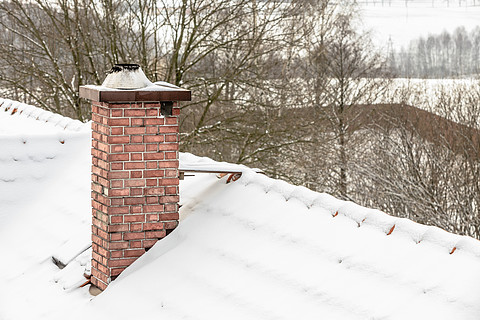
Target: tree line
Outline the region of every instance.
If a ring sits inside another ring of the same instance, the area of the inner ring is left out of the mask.
[[[389,63],[393,73],[398,77],[429,78],[445,78],[478,77],[480,73],[480,27],[475,28],[468,33],[464,27],[458,27],[451,33],[445,31],[438,35],[431,34],[426,37],[421,37],[411,42],[407,49],[403,48],[397,51],[392,51],[389,55]]]
[[[78,86],[86,84],[101,84],[108,69],[115,63],[138,62],[151,81],[163,80],[193,90],[193,101],[182,105],[180,129],[181,150],[220,160],[260,167],[272,177],[279,178],[345,199],[424,223],[438,225],[448,230],[480,238],[479,206],[480,192],[479,179],[478,135],[471,128],[478,129],[480,92],[469,90],[446,95],[430,111],[445,110],[442,119],[448,120],[440,127],[424,125],[441,119],[423,115],[424,122],[416,122],[411,106],[391,103],[385,98],[392,76],[388,58],[375,51],[367,35],[359,32],[356,3],[324,0],[261,1],[257,0],[31,0],[3,0],[0,5],[0,80],[2,95],[85,121],[90,117],[89,104],[78,97]],[[403,91],[388,99],[399,101],[412,93]],[[432,140],[426,132],[436,132],[440,138]],[[383,99],[387,108],[376,104]],[[459,140],[461,148],[453,147]]]

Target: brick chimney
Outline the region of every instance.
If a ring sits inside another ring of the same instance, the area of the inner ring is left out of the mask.
[[[148,80],[139,66],[132,64],[119,64],[114,66],[107,76],[101,87],[89,85],[80,87],[80,97],[91,100],[92,110],[92,284],[103,290],[126,268],[162,238],[175,228],[178,223],[179,180],[178,161],[178,129],[179,101],[191,101],[191,92],[164,82],[152,83]]]

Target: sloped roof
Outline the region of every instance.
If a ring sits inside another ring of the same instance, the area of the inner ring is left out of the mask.
[[[12,151],[24,155],[25,171],[18,171],[15,181],[30,189],[11,203],[0,197],[0,250],[9,261],[0,263],[0,318],[29,319],[91,318],[96,319],[102,316],[119,319],[156,317],[164,319],[468,319],[478,319],[480,315],[480,243],[476,240],[451,234],[437,228],[420,225],[408,220],[391,217],[379,211],[366,208],[256,173],[242,166],[242,177],[234,183],[227,184],[213,174],[198,174],[181,182],[181,223],[169,236],[159,242],[116,279],[103,293],[91,300],[87,288],[76,289],[78,273],[88,267],[88,252],[76,257],[74,269],[68,267],[59,272],[49,258],[56,252],[81,252],[90,235],[89,154],[90,134],[82,129],[75,136],[65,135],[65,144],[53,144],[46,138],[35,140],[39,148],[22,151],[23,142],[12,146],[7,156],[6,149],[0,148],[1,167],[13,167]],[[55,157],[39,162],[46,163],[43,178],[21,179],[38,152],[52,152]],[[212,160],[181,153],[181,163],[192,165],[212,164]],[[13,182],[1,183],[8,169],[0,172],[0,194],[6,191]],[[1,144],[6,139],[20,139],[18,134],[0,133]],[[35,179],[36,189],[28,187]],[[73,244],[68,239],[81,239]]]

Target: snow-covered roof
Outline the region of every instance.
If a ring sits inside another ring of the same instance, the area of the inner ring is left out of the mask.
[[[90,207],[90,134],[88,130],[64,133],[65,143],[53,143],[59,132],[46,136],[38,130],[25,136],[31,123],[19,119],[17,133],[0,132],[0,143],[8,142],[12,147],[0,149],[0,251],[3,257],[0,267],[0,319],[99,319],[103,317],[119,319],[136,318],[191,319],[480,319],[480,245],[478,241],[395,217],[267,177],[245,167],[238,167],[243,172],[240,180],[227,184],[214,174],[196,174],[180,182],[181,222],[175,230],[141,257],[95,298],[90,297],[87,287],[77,288],[84,280],[81,274],[89,269]],[[180,154],[181,166],[210,165],[214,161],[188,154]],[[53,255],[65,261],[68,266],[60,271],[51,261]],[[22,158],[22,169],[17,168],[12,155]],[[36,165],[41,168],[42,176],[31,176]],[[15,192],[8,191],[16,183]],[[15,201],[8,201],[7,192]],[[13,171],[15,179],[7,178]]]

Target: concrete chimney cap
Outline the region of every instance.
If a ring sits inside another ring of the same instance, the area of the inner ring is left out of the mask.
[[[152,85],[152,83],[145,75],[141,67],[137,64],[115,64],[112,68],[108,73],[102,85],[102,86],[113,89],[128,90],[138,89],[145,88]]]

